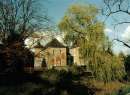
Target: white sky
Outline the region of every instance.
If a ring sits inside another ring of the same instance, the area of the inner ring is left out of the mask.
[[[106,28],[105,31],[104,29],[106,36],[107,34],[110,39],[111,40],[117,38],[129,44],[130,42],[130,25],[127,26],[123,29],[118,31],[121,31],[117,33],[115,33],[117,32],[109,28]],[[123,52],[125,54],[130,54],[130,48],[129,48],[125,46],[121,43],[116,41],[113,41],[113,51],[117,54],[121,52]]]

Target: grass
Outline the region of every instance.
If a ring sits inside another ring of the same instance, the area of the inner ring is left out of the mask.
[[[112,95],[128,95],[128,93],[130,93],[130,84],[128,83],[124,85],[117,91],[112,93]],[[130,94],[129,94],[129,95],[130,95]]]
[[[90,81],[91,83],[92,84],[96,87],[97,91],[96,90],[96,95],[127,95],[125,94],[130,93],[130,84],[128,83],[122,83],[118,81],[108,82],[110,83],[105,83],[101,81],[92,80]]]

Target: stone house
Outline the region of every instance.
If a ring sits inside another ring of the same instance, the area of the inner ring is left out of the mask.
[[[35,49],[35,56],[34,69],[40,69],[44,68],[44,67],[49,69],[55,67],[63,67],[67,66],[67,51],[66,47],[62,44],[56,39],[51,39],[53,40],[48,43],[43,47],[42,45],[38,45],[34,47]]]
[[[35,49],[34,56],[35,54],[34,63],[34,69],[37,70],[42,70],[44,68],[48,68],[48,69],[60,67],[60,68],[63,67],[67,66],[68,64],[72,65],[73,64],[79,66],[84,66],[85,61],[83,59],[80,54],[80,47],[76,47],[68,48],[57,40],[58,39],[53,39],[43,47],[40,43],[35,46],[34,49]]]
[[[62,44],[56,39],[53,39],[52,41],[48,43],[45,47],[44,53],[45,61],[47,64],[48,69],[49,68],[56,67],[62,67],[67,65],[67,52],[66,54],[67,50],[66,52],[66,47]]]

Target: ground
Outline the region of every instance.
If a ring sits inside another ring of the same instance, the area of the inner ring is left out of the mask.
[[[84,81],[83,77],[80,79],[78,75],[72,74],[71,72],[59,71],[61,72],[54,70],[50,70],[48,71],[40,72],[33,74],[24,74],[18,75],[12,76],[9,75],[5,77],[0,77],[1,78],[0,85],[0,95],[124,95],[129,92],[130,88],[130,84],[128,83],[122,83],[117,81],[104,84],[105,83],[93,80],[89,80]],[[15,77],[17,76],[17,78]],[[83,81],[85,82],[82,82]],[[120,93],[122,94],[119,94]]]

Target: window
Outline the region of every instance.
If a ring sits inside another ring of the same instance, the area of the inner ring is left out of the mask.
[[[60,50],[60,55],[61,53],[61,48]]]
[[[55,52],[54,53],[54,48],[53,51],[53,56]]]

